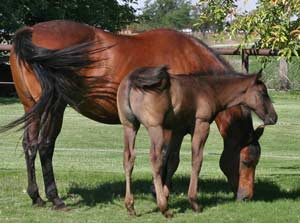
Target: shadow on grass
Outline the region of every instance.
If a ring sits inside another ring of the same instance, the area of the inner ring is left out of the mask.
[[[0,105],[7,105],[11,104],[20,103],[19,99],[16,97],[0,97]]]
[[[73,184],[69,189],[67,197],[77,195],[81,196],[81,200],[69,206],[85,205],[90,206],[94,206],[100,203],[111,203],[114,199],[118,199],[125,196],[125,181],[117,181],[115,182],[99,184],[93,187],[84,186],[79,184]],[[199,185],[200,189],[200,195],[199,199],[202,205],[206,207],[215,206],[221,203],[234,201],[233,194],[230,190],[227,181],[220,179],[206,179],[200,181]],[[289,191],[283,190],[275,183],[266,179],[258,181],[255,185],[255,195],[253,199],[255,201],[274,201],[280,199],[300,199],[300,189]],[[185,212],[186,210],[190,210],[190,206],[187,200],[187,194],[189,182],[189,177],[175,177],[173,183],[173,188],[171,193],[170,208],[175,208],[179,210],[176,212]],[[133,192],[135,197],[143,196],[143,199],[153,199],[149,195],[151,194],[150,189],[151,181],[142,179],[133,181]]]

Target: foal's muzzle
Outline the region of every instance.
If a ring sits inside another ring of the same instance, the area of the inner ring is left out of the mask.
[[[272,125],[276,124],[276,123],[278,119],[278,117],[276,113],[266,116],[266,118],[264,120],[264,125]]]

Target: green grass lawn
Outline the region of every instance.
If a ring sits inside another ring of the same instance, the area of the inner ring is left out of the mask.
[[[157,211],[155,203],[149,191],[149,187],[151,183],[151,170],[148,157],[149,147],[149,141],[144,128],[139,132],[137,143],[137,157],[133,177],[133,187],[135,198],[135,207],[139,217],[128,217],[123,203],[125,187],[122,165],[122,130],[120,125],[111,126],[93,122],[78,114],[73,110],[68,108],[65,114],[63,129],[57,141],[54,159],[55,174],[60,195],[72,210],[64,213],[53,211],[49,202],[45,208],[31,207],[31,201],[26,192],[27,180],[24,157],[21,145],[21,132],[10,132],[0,135],[0,222],[139,222],[293,222],[300,223],[300,96],[297,92],[287,93],[271,92],[279,118],[278,125],[267,127],[260,141],[262,146],[262,155],[256,172],[255,193],[253,201],[249,202],[235,202],[218,164],[222,148],[222,141],[214,123],[205,150],[205,157],[200,179],[199,199],[204,207],[203,213],[197,214],[192,212],[187,201],[187,192],[191,167],[190,137],[186,137],[181,150],[181,162],[174,179],[174,190],[170,198],[170,207],[176,216],[168,221]],[[0,101],[0,125],[4,124],[20,116],[23,112],[22,107],[16,99],[2,99]],[[45,198],[39,160],[37,159],[37,173],[41,194]],[[258,125],[259,121],[255,119],[253,124]]]

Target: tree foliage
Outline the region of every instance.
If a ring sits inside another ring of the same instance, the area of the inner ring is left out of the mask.
[[[257,47],[264,48],[278,49],[280,55],[290,60],[290,59],[293,54],[299,57],[298,52],[300,49],[300,0],[260,0],[255,12],[244,15],[238,16],[234,23],[230,29],[230,32],[234,35],[242,31],[244,34],[244,41],[247,42],[253,41],[256,36],[260,38],[256,41]]]
[[[119,30],[126,25],[132,22],[135,18],[134,14],[135,10],[132,5],[137,1],[135,0],[123,0],[123,4],[119,4],[117,0],[0,0],[0,26],[3,30],[1,31],[13,32],[21,26],[26,25],[32,25],[40,22],[57,19],[66,19],[88,24],[94,26],[113,31]]]
[[[245,12],[235,17],[234,22],[227,27],[224,28],[217,31],[224,31],[234,36],[243,34],[243,44],[248,43],[255,42],[254,46],[258,48],[269,48],[279,50],[279,56],[287,58],[285,59],[290,60],[292,55],[299,57],[300,43],[300,0],[259,0],[257,4],[256,9],[250,12]],[[198,24],[203,24],[210,21],[208,16],[214,14],[216,15],[221,14],[221,16],[215,16],[216,22],[224,24],[224,20],[230,11],[224,10],[232,7],[236,8],[236,0],[230,0],[224,1],[226,5],[217,5],[215,0],[209,0],[207,12],[204,16],[200,16]]]
[[[192,27],[192,15],[191,17],[192,5],[188,1],[184,0],[157,0],[153,2],[150,0],[145,1],[145,6],[143,10],[139,20],[140,24],[144,29],[157,28],[161,27],[179,29],[187,28]]]
[[[237,6],[236,1],[236,0],[199,0],[199,5],[198,3],[199,10],[200,12],[198,21],[194,25],[199,28],[199,29],[204,31],[211,30],[216,32],[220,32],[224,30],[224,24],[226,23],[226,19],[233,11]]]

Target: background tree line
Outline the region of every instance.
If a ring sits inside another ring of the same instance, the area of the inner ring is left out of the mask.
[[[121,1],[113,0],[0,0],[0,30],[4,35],[12,32],[24,25],[32,25],[40,22],[57,19],[66,19],[88,24],[97,27],[108,30],[113,32],[119,30],[123,27],[135,21],[135,10],[134,5],[137,0],[119,0]]]
[[[237,0],[199,0],[197,5],[191,4],[189,0],[146,0],[144,8],[136,14],[136,8],[138,0],[2,0],[0,3],[0,29],[2,40],[11,38],[10,34],[23,25],[32,25],[39,22],[56,19],[66,19],[88,24],[100,28],[110,31],[115,32],[127,27],[133,28],[137,31],[144,31],[150,29],[162,27],[180,30],[186,29],[200,31],[204,33],[211,32],[220,36],[226,36],[232,39],[238,38],[241,43],[241,47],[245,46],[259,48],[266,48],[278,50],[280,57],[290,62],[295,55],[299,62],[300,40],[300,0],[258,0],[257,4],[255,9],[251,11],[239,12],[237,4]]]

